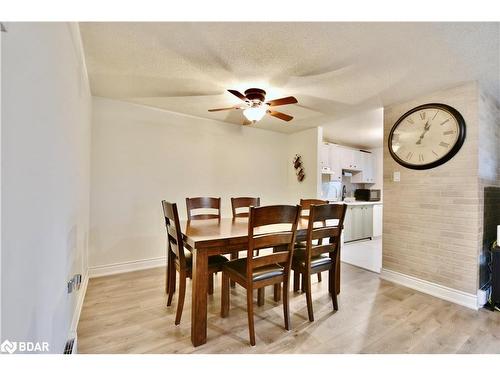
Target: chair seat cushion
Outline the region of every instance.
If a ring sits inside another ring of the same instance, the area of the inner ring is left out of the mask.
[[[320,254],[322,255],[315,256],[311,258],[311,268],[313,269],[317,267],[333,263],[332,259],[326,254]],[[293,259],[292,265],[301,267],[305,269],[305,262],[306,254],[305,250],[299,249],[295,249]]]
[[[208,263],[209,267],[212,266],[221,266],[229,260],[227,258],[221,255],[215,255],[213,256],[209,256],[208,259]],[[188,268],[192,268],[192,254],[189,250],[185,250],[185,256],[186,264]]]
[[[252,278],[254,282],[263,280],[282,275],[284,274],[284,268],[278,264],[273,264],[253,269],[253,276]],[[242,277],[242,278],[246,278],[246,274],[247,258],[242,258],[237,260],[229,261],[223,265],[223,271],[226,271],[230,273],[235,273]]]

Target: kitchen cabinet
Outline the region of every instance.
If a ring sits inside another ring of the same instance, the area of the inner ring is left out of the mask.
[[[340,147],[334,144],[330,144],[325,142],[321,144],[320,159],[320,169],[322,174],[330,175],[330,181],[342,181],[342,171],[340,159]]]
[[[321,145],[320,156],[320,171],[323,172],[330,172],[330,144],[326,143],[322,143]]]
[[[375,183],[374,158],[372,153],[360,151],[360,161],[361,165],[360,172],[353,174],[352,179],[351,177],[351,182],[356,183],[371,183],[371,184]]]
[[[329,148],[329,163],[331,175],[330,177],[330,181],[337,181],[341,182],[342,180],[341,154],[341,147],[330,143]]]
[[[345,170],[357,171],[361,170],[363,161],[363,156],[361,151],[355,149],[342,147],[340,149],[341,168]]]
[[[351,205],[347,207],[346,216],[344,220],[344,242],[354,241],[373,237],[373,205]]]

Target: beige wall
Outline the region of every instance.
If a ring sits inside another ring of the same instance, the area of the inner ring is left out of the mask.
[[[291,204],[298,204],[301,198],[315,198],[320,196],[321,182],[321,175],[319,172],[319,157],[320,150],[319,146],[322,142],[322,127],[314,128],[291,134],[287,136],[287,159],[288,187],[288,199]],[[296,154],[300,154],[305,175],[304,180],[300,182],[297,180],[296,171],[292,162]]]
[[[475,294],[478,288],[478,261],[481,239],[480,228],[481,202],[479,189],[478,150],[479,128],[478,105],[479,92],[476,83],[468,83],[458,87],[429,94],[408,102],[384,108],[384,179],[383,246],[383,268],[419,278],[468,293]],[[392,159],[387,148],[387,138],[392,126],[401,115],[413,107],[430,102],[441,102],[456,108],[463,116],[467,125],[467,135],[464,145],[457,155],[445,164],[433,169],[421,171],[405,169]],[[401,182],[393,182],[392,176],[394,171],[401,171]]]
[[[163,257],[165,253],[164,222],[161,211],[161,199],[167,199],[177,203],[181,217],[186,217],[185,198],[191,196],[220,196],[222,200],[222,215],[231,216],[230,196],[260,196],[262,204],[282,203],[287,201],[287,164],[288,136],[284,134],[207,120],[110,99],[93,98],[91,221],[91,235],[89,255],[90,267]]]
[[[1,263],[2,291],[2,338],[14,341],[48,341],[52,353],[62,353],[82,290],[67,294],[67,281],[76,273],[84,274],[87,269],[87,241],[89,220],[90,140],[91,100],[81,51],[77,25],[64,23],[8,23],[8,32],[2,35],[2,80],[1,84],[2,148],[2,259]]]

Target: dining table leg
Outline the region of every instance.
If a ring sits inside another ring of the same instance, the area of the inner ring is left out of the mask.
[[[191,323],[191,339],[192,343],[195,347],[206,343],[207,335],[207,295],[208,261],[208,256],[206,251],[194,249],[192,253],[192,300]]]

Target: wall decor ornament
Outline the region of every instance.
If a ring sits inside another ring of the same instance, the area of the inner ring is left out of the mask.
[[[304,170],[301,158],[301,155],[297,154],[296,154],[292,162],[293,165],[295,169],[297,178],[298,181],[301,182],[304,180],[305,176]]]

